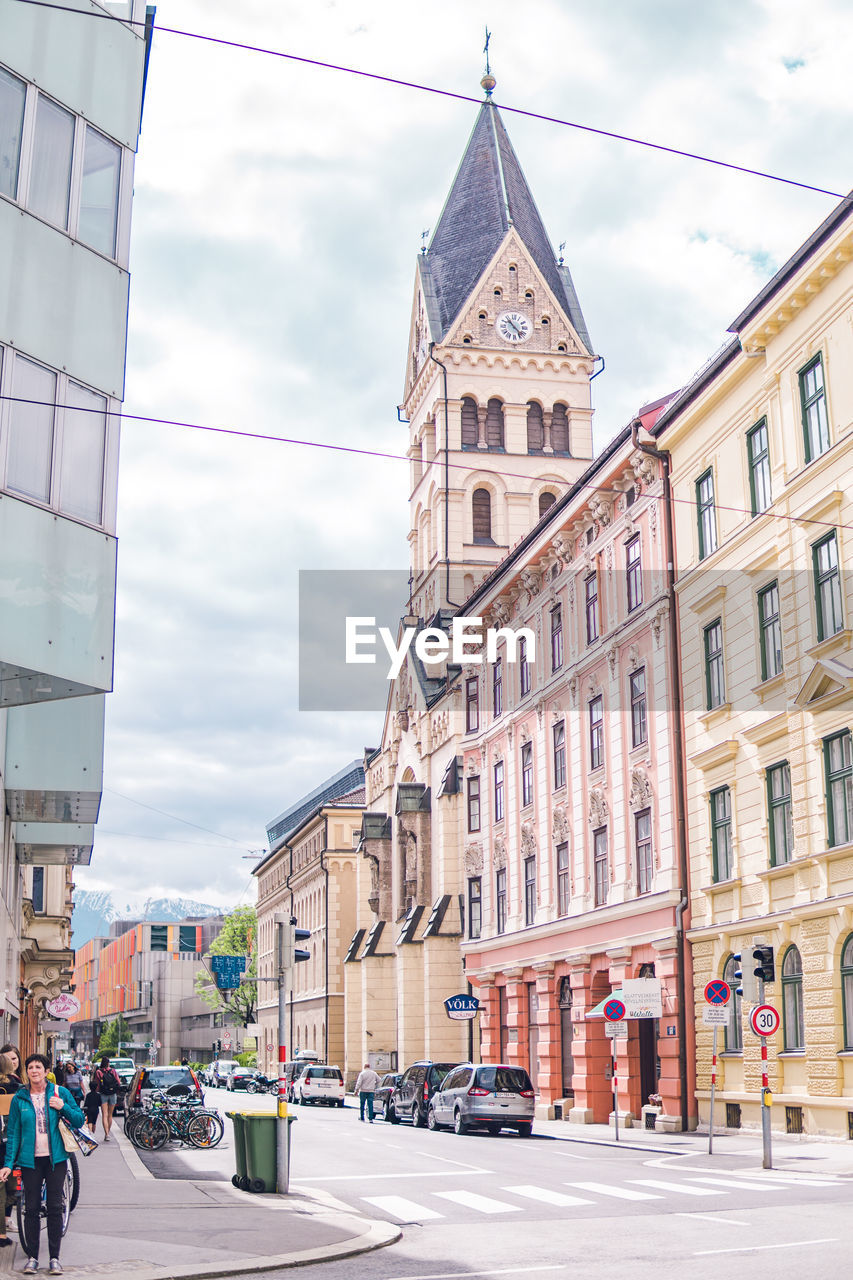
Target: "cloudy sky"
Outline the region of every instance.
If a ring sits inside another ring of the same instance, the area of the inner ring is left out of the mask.
[[[395,414],[402,390],[415,261],[423,230],[434,226],[475,118],[476,104],[166,32],[169,26],[478,97],[487,21],[498,103],[698,152],[842,193],[852,186],[850,72],[853,12],[843,0],[715,0],[700,8],[675,0],[524,0],[434,0],[428,5],[402,0],[159,0],[136,176],[126,411],[147,417],[404,455],[408,439]],[[135,894],[176,893],[227,906],[252,894],[248,852],[264,848],[266,822],[378,739],[380,716],[298,712],[296,639],[299,569],[407,569],[407,464],[129,419],[123,427],[115,693],[108,700],[105,790],[92,867],[75,877],[83,888],[113,888],[123,902]],[[599,447],[643,404],[684,383],[724,340],[726,326],[836,203],[826,196],[506,112],[505,121],[554,244],[562,242],[604,373],[594,384]]]

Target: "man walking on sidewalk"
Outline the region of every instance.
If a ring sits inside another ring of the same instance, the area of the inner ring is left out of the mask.
[[[376,1071],[371,1068],[369,1064],[365,1064],[356,1081],[355,1090],[359,1097],[360,1121],[365,1121],[365,1109],[367,1110],[368,1120],[372,1124],[374,1120],[374,1094],[379,1082],[380,1078]]]

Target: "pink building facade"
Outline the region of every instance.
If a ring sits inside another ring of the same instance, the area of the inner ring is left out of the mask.
[[[695,1125],[693,1034],[684,990],[690,990],[684,931],[687,925],[677,732],[679,727],[676,639],[668,574],[668,539],[664,464],[641,450],[627,427],[466,602],[465,614],[483,617],[487,626],[531,629],[536,661],[512,661],[504,642],[494,660],[462,669],[467,728],[461,744],[465,791],[465,923],[463,945],[466,974],[480,1000],[481,1060],[511,1062],[530,1070],[541,1112],[579,1123],[608,1122],[613,1106],[604,1018],[588,1014],[627,978],[654,977],[661,979],[663,1017],[630,1021],[628,1038],[616,1040],[620,1120],[637,1123],[650,1098],[663,1107],[657,1127],[680,1129]],[[653,406],[641,420],[650,426],[660,409]]]

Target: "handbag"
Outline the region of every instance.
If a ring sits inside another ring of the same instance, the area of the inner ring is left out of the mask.
[[[74,1127],[60,1115],[58,1122],[60,1135],[66,1152],[73,1154],[80,1153],[85,1157],[90,1155],[100,1144],[89,1134],[80,1129]]]

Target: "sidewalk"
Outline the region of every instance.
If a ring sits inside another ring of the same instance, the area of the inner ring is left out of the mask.
[[[61,1259],[66,1277],[132,1275],[135,1280],[162,1280],[216,1276],[294,1266],[352,1256],[396,1241],[402,1235],[397,1226],[348,1214],[324,1203],[322,1198],[299,1193],[283,1197],[242,1193],[226,1181],[154,1179],[118,1126],[114,1127],[110,1141],[81,1162],[81,1194],[62,1245]],[[27,1257],[17,1237],[14,1212],[10,1234],[15,1247],[0,1251],[0,1274],[20,1271]],[[47,1271],[48,1256],[46,1232],[43,1228],[39,1258],[40,1272]]]

